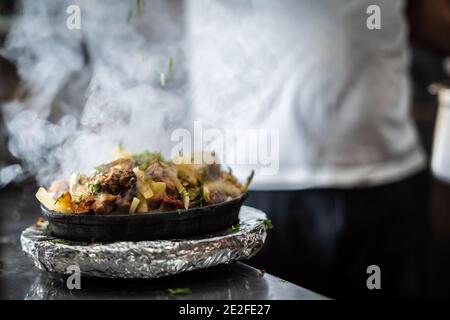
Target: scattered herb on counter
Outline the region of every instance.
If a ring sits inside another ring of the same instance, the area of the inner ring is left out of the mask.
[[[238,224],[234,225],[226,229],[228,233],[236,233],[240,231],[240,226],[241,225]]]
[[[18,241],[14,240],[10,240],[8,243],[17,251],[21,251],[22,249],[22,248]]]
[[[65,241],[61,239],[54,239],[50,241],[54,244],[65,244]]]
[[[269,219],[258,219],[258,221],[262,222],[266,227],[269,230],[273,229],[274,227],[271,220]]]
[[[49,234],[52,232],[51,226],[49,222],[47,220],[45,224],[43,227],[45,231]]]
[[[192,292],[193,291],[189,288],[174,288],[176,289],[169,288],[168,290],[169,294],[173,295],[182,294],[191,294]]]
[[[12,213],[12,217],[14,222],[17,222],[21,220],[21,213],[18,211],[20,210],[14,209]]]

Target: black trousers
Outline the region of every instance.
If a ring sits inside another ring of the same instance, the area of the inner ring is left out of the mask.
[[[428,175],[425,171],[401,181],[381,186],[356,189],[315,189],[296,191],[252,191],[247,204],[265,211],[275,227],[270,231],[264,247],[259,254],[250,260],[249,264],[285,279],[334,298],[360,298],[369,297],[392,298],[416,298],[425,296],[426,254],[429,224],[427,212]],[[366,283],[369,276],[367,269],[371,265],[378,265],[381,271],[381,290],[369,290]]]

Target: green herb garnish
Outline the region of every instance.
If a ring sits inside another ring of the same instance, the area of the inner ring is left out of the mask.
[[[168,63],[168,69],[169,73],[171,73],[173,69],[173,60],[170,56]]]
[[[149,164],[149,161],[145,161],[143,162],[139,165],[139,169],[143,171],[144,171],[148,168]]]
[[[258,221],[262,222],[266,227],[269,230],[273,229],[274,227],[271,220],[269,219],[258,219]]]
[[[158,160],[156,161],[164,162],[165,160],[161,153],[162,152],[151,152],[147,150],[140,153],[136,154],[133,155],[133,160],[136,161],[140,169],[143,170],[147,169],[147,168],[151,161]]]
[[[64,240],[60,239],[54,239],[50,241],[54,244],[64,244],[65,242]]]
[[[143,6],[142,5],[142,1],[140,0],[136,0],[135,3],[136,15],[139,16],[141,15],[143,10],[142,11]],[[127,20],[127,24],[129,24],[133,16],[133,8],[130,8],[128,12]]]
[[[169,294],[173,295],[182,294],[191,294],[192,292],[193,291],[189,288],[174,288],[176,289],[169,288],[168,290]]]
[[[244,186],[243,187],[243,191],[247,191],[254,177],[254,175],[255,173],[253,169],[251,173],[247,178],[247,180]]]
[[[127,20],[127,24],[129,24],[132,18],[133,14],[133,12],[131,8],[130,8],[128,12]]]
[[[230,233],[236,233],[240,231],[240,226],[241,225],[237,224],[235,225],[234,225],[226,229],[227,232]]]
[[[186,180],[185,181],[189,179],[189,175],[183,171],[179,171],[178,173],[178,177],[182,180]]]
[[[105,167],[102,163],[102,165],[95,166],[93,171],[93,175],[97,175],[101,173],[104,169]]]
[[[136,0],[136,6],[138,15],[141,15],[142,13],[142,4],[141,0]]]
[[[100,190],[100,183],[98,182],[92,182],[94,183],[89,183],[87,186],[88,191],[92,193],[93,195],[97,195]]]

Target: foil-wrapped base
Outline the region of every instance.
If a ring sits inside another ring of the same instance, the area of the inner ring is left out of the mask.
[[[267,217],[262,211],[243,205],[239,214],[239,230],[234,232],[226,231],[195,238],[153,241],[98,243],[83,243],[58,239],[52,236],[46,229],[34,226],[28,228],[23,231],[21,237],[22,250],[33,258],[35,265],[40,269],[60,273],[66,273],[69,266],[77,265],[80,269],[83,276],[89,276],[109,278],[156,278],[233,262],[248,259],[255,255],[262,247],[267,235],[267,228],[264,222]]]

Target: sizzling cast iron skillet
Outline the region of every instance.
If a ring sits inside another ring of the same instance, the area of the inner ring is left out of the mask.
[[[54,236],[63,239],[78,241],[107,242],[114,241],[133,241],[182,238],[192,236],[197,236],[223,230],[238,222],[239,211],[248,194],[244,193],[239,197],[223,203],[185,210],[164,212],[133,214],[87,215],[64,214],[49,210],[41,206],[42,213],[49,222]]]

